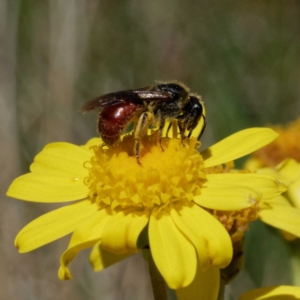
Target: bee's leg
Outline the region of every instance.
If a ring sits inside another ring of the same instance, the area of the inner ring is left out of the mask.
[[[199,135],[197,139],[200,140],[201,137],[205,129],[207,124],[206,118],[203,114],[202,116],[204,120],[203,126]]]
[[[178,122],[179,132],[180,130],[181,142],[184,147],[185,145],[183,141],[186,139],[185,132],[186,128],[186,124],[185,124],[184,120],[179,120]]]
[[[158,135],[158,140],[162,151],[164,151],[162,144],[162,131],[165,125],[165,118],[164,118],[160,115],[159,114],[158,121],[159,126]]]
[[[135,151],[136,159],[138,164],[141,165],[140,158],[140,140],[138,139],[139,140],[135,140]]]
[[[172,126],[172,122],[171,121],[167,129],[166,133],[166,137],[168,137],[168,134]]]
[[[142,137],[145,133],[149,125],[153,122],[154,116],[151,112],[145,112],[141,114],[139,118],[136,126],[134,131],[135,147],[135,156],[136,154],[137,163],[141,165],[140,158],[140,141]]]

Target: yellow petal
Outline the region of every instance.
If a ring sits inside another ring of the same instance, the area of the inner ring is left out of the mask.
[[[137,240],[140,234],[143,229],[147,224],[149,219],[149,210],[139,210],[135,208],[122,211],[113,216],[110,220],[106,225],[103,231],[101,245],[104,250],[110,251],[116,254],[120,254],[125,253],[129,251],[133,251],[137,252]]]
[[[173,208],[176,208],[171,210],[170,214],[179,231],[181,231],[183,235],[187,237],[195,248],[197,252],[199,265],[202,271],[205,271],[210,265],[210,257],[208,256],[207,245],[207,241],[203,237],[200,230],[198,230],[197,221],[192,219],[194,216],[191,210],[196,210],[197,212],[199,208],[195,204],[190,206],[184,206],[180,203],[176,203]]]
[[[300,295],[300,287],[290,286],[273,286],[269,287],[266,287],[248,291],[240,296],[238,300],[268,300],[266,299],[272,300],[279,299],[277,300],[299,299]]]
[[[257,170],[256,169],[257,174],[262,174],[277,178],[278,180],[286,185],[290,184],[289,183],[289,179],[288,181],[287,178],[281,175],[276,169],[266,168],[262,168]]]
[[[158,218],[152,215],[150,216],[149,229],[149,237],[150,247],[154,262],[165,280],[168,286],[173,289],[176,289],[184,287],[190,284],[195,277],[197,265],[197,259],[194,247],[190,242],[177,228],[170,215],[165,214]]]
[[[208,182],[211,183],[224,185],[229,184],[229,185],[246,186],[254,189],[255,190],[259,190],[263,195],[263,199],[267,199],[275,197],[279,195],[283,192],[286,191],[286,187],[280,183],[278,181],[275,176],[270,176],[262,174],[250,173],[224,173],[220,174],[208,174],[207,177]]]
[[[87,197],[89,190],[87,186],[83,183],[84,177],[77,178],[69,176],[71,175],[67,175],[32,173],[28,173],[17,178],[13,181],[9,188],[7,192],[7,196],[22,200],[37,202],[50,203],[72,201],[82,199]]]
[[[111,217],[107,210],[103,209],[96,212],[82,222],[80,224],[75,230],[72,235],[68,248],[62,255],[60,261],[61,266],[58,274],[60,279],[66,280],[71,278],[71,273],[67,267],[81,250],[88,248],[94,245],[100,240],[104,226]]]
[[[201,189],[201,194],[194,197],[193,201],[198,204],[204,207],[212,209],[223,210],[238,210],[243,209],[249,207],[253,205],[262,198],[262,194],[258,191],[246,186],[223,185],[212,183],[208,181],[205,187]]]
[[[283,205],[291,207],[291,204],[287,198],[281,195],[276,197],[275,197],[271,199],[266,200],[267,205],[271,206],[274,205]]]
[[[277,201],[272,203],[272,200],[267,202],[272,206],[261,210],[259,213],[259,216],[262,221],[272,226],[290,233],[296,235],[294,236],[300,237],[300,210],[291,206],[283,205],[279,204],[279,206]]]
[[[184,288],[176,290],[177,300],[197,300],[201,299],[210,300],[215,300],[218,298],[219,286],[220,276],[220,272],[218,268],[209,268],[206,272],[202,272],[198,267],[196,275],[192,283],[188,286]]]
[[[248,170],[252,172],[254,172],[259,169],[263,167],[263,162],[260,160],[256,158],[252,157],[250,157],[245,163],[243,167],[243,168]]]
[[[100,138],[93,138],[89,140],[86,144],[81,146],[82,147],[86,149],[89,149],[94,146],[98,146],[103,144],[103,140]]]
[[[201,152],[204,160],[204,164],[206,168],[210,167],[231,161],[235,160],[248,154],[264,146],[274,140],[278,135],[276,132],[269,128],[250,128],[238,132],[224,139],[205,150]]]
[[[72,232],[81,222],[87,218],[97,210],[98,206],[87,200],[85,200],[60,208],[43,215],[26,225],[18,234],[15,240],[15,245],[19,250],[20,253],[24,253],[35,249],[60,238]]]
[[[288,185],[296,180],[300,178],[300,164],[296,161],[293,159],[287,159],[284,161],[278,166],[276,168],[280,174],[280,175],[284,177],[286,181],[287,186]]]
[[[101,242],[98,242],[92,249],[89,259],[94,271],[100,271],[116,263],[129,257],[133,255],[135,253],[129,252],[128,252],[124,254],[115,254],[111,252],[104,250],[100,245]]]
[[[222,268],[227,266],[230,262],[232,258],[232,245],[230,237],[228,233],[222,224],[209,213],[207,211],[196,205],[190,206],[191,207],[183,206],[178,206],[181,204],[177,204],[177,209],[180,214],[180,216],[187,225],[191,228],[198,232],[198,235],[202,237],[206,241],[207,254],[210,260],[210,264],[217,267]]]
[[[257,170],[257,173],[269,175],[275,177],[286,185],[288,186],[300,178],[300,164],[294,160],[292,159],[286,159],[286,160],[279,164],[276,168],[277,169],[266,168],[262,168]]]
[[[288,188],[288,189],[287,193],[291,200],[294,206],[300,209],[300,179],[296,179]]]
[[[43,150],[34,158],[34,161],[30,167],[31,172],[37,173],[41,173],[53,175],[70,175],[70,177],[86,177],[88,173],[86,169],[83,166],[84,162],[90,160],[93,155],[93,152],[89,150],[83,148],[69,143],[61,142],[51,143],[45,146]]]

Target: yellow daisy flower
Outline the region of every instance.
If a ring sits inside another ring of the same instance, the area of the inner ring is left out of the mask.
[[[239,297],[239,300],[273,300],[277,299],[284,300],[299,299],[300,297],[300,287],[290,286],[273,286],[269,287],[266,287],[253,290],[249,291],[246,292]]]
[[[62,280],[72,278],[68,266],[81,249],[92,247],[90,258],[94,270],[100,270],[144,248],[150,248],[153,259],[159,271],[170,288],[178,290],[180,300],[187,291],[190,295],[201,287],[201,292],[209,294],[213,300],[218,292],[219,269],[226,267],[230,262],[233,254],[231,231],[243,223],[233,224],[229,222],[231,216],[226,211],[238,211],[246,216],[252,208],[267,200],[279,195],[285,189],[274,178],[263,174],[226,173],[226,168],[218,166],[248,154],[272,141],[277,135],[273,130],[266,128],[254,128],[241,131],[228,137],[200,153],[195,148],[198,142],[193,137],[183,146],[180,140],[163,138],[163,153],[157,142],[157,133],[145,136],[142,141],[141,158],[142,166],[137,164],[132,147],[134,143],[132,135],[126,135],[118,146],[107,149],[99,138],[91,139],[84,147],[62,142],[48,144],[35,158],[29,173],[14,180],[8,190],[7,195],[20,200],[49,203],[66,202],[75,202],[38,217],[23,228],[16,237],[15,244],[20,253],[31,251],[66,235],[72,233],[68,248],[61,256],[59,276]]]

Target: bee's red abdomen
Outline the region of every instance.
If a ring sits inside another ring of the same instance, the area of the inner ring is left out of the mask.
[[[104,142],[108,145],[113,145],[118,140],[120,135],[123,131],[128,122],[132,119],[135,114],[142,106],[141,104],[125,103],[125,102],[120,104],[108,107],[103,108],[99,114],[98,125],[98,130]]]

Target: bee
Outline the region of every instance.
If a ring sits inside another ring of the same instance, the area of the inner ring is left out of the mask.
[[[140,151],[141,139],[150,125],[157,125],[158,129],[158,141],[162,150],[162,132],[167,120],[171,122],[167,129],[167,134],[170,129],[173,121],[177,122],[182,142],[182,144],[184,139],[189,138],[202,117],[203,119],[203,125],[201,131],[198,136],[198,140],[200,139],[206,126],[206,122],[204,106],[200,96],[189,93],[189,89],[181,83],[177,82],[168,82],[164,83],[158,82],[158,84],[138,89],[120,91],[107,94],[97,97],[86,103],[78,110],[83,113],[99,109],[98,126],[98,131],[104,142],[107,146],[112,146],[118,143],[121,134],[127,126],[133,121],[135,125],[134,130],[134,138],[135,142],[134,149],[135,154],[138,164],[140,164]],[[184,134],[188,132],[187,136]]]

